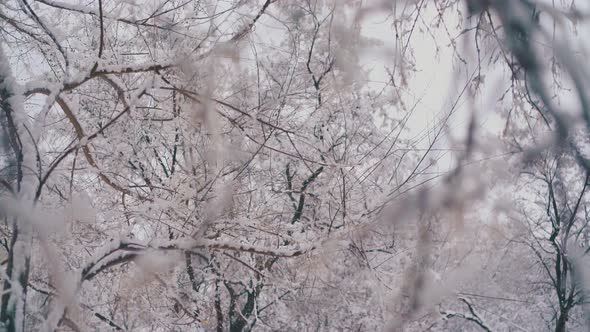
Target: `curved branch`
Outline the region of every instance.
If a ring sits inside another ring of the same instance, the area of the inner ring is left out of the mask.
[[[133,193],[129,190],[124,188],[117,184],[99,170],[98,164],[97,164],[92,155],[88,144],[81,144],[82,150],[86,159],[91,166],[99,171],[98,172],[100,179],[112,188],[122,193],[133,196]],[[54,98],[74,128],[79,141],[82,141],[86,136],[84,131],[80,123],[75,116],[71,108],[64,99],[58,95]],[[45,176],[41,178],[35,197],[36,201],[40,197],[43,187],[52,171],[54,170],[58,163],[54,163]],[[48,96],[52,93],[49,89],[39,88],[29,92],[24,96],[29,96],[35,93],[42,94]],[[77,146],[63,154],[64,157],[80,146]],[[59,163],[63,158],[59,159],[55,160]],[[90,140],[89,136],[88,140]]]

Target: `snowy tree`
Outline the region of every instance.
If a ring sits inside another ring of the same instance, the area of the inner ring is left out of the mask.
[[[586,148],[589,125],[585,44],[575,46],[576,31],[584,29],[587,9],[580,2],[451,0],[387,1],[223,1],[7,0],[0,2],[0,88],[2,160],[0,209],[4,222],[0,227],[3,288],[0,325],[6,331],[61,330],[206,331],[297,330],[582,330],[588,326],[585,265],[588,243],[586,196],[590,163]],[[426,43],[437,51],[434,63],[453,70],[453,83],[438,115],[427,115],[417,77],[438,75],[423,70],[421,45]],[[366,36],[376,16],[388,37]],[[492,113],[501,125],[487,125],[480,119]],[[367,65],[368,57],[378,54],[379,66]]]

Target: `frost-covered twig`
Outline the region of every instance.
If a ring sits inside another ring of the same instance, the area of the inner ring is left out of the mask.
[[[477,313],[472,304],[467,298],[461,297],[460,296],[459,300],[465,303],[469,310],[470,314],[466,314],[452,311],[441,310],[440,313],[445,319],[452,318],[461,318],[473,322],[483,329],[484,331],[491,332],[493,331],[482,319],[478,313]]]

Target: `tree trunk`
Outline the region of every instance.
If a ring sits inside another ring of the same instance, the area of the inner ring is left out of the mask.
[[[6,273],[2,292],[0,312],[0,331],[25,331],[26,300],[31,253],[32,233],[32,223],[28,220],[19,220],[17,216],[12,216],[12,234],[8,257]],[[16,185],[9,189],[16,198],[31,198],[25,195],[33,191],[34,185],[29,179],[35,175],[28,175],[26,181],[22,181],[24,177],[22,163],[24,162],[23,143],[19,134],[20,123],[15,112],[19,111],[20,107],[15,110],[15,103],[19,101],[14,101],[16,83],[9,68],[8,61],[0,43],[0,112],[2,119],[2,139],[8,140],[8,144],[3,144],[6,151],[2,151],[3,155],[14,156],[14,160],[9,160],[8,164],[16,169]]]
[[[568,310],[564,309],[562,309],[559,314],[555,330],[555,332],[566,332],[566,325],[568,318],[568,314],[569,314]]]

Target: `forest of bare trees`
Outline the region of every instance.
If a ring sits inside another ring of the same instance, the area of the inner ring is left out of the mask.
[[[587,60],[590,55],[590,2],[575,0],[0,0],[0,331],[588,331],[590,327],[590,69]]]

